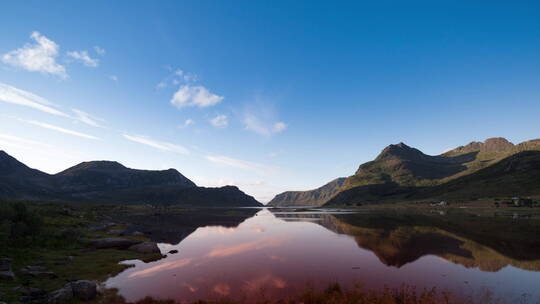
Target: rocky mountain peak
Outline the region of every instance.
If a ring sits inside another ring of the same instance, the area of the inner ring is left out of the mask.
[[[396,144],[392,144],[386,147],[379,155],[376,160],[381,160],[391,158],[412,159],[424,156],[422,152],[417,149],[411,147],[402,142]]]
[[[513,144],[504,138],[500,137],[496,137],[498,138],[490,138],[485,140],[481,148],[482,151],[489,152],[504,152],[509,150],[513,148],[515,144]]]
[[[444,154],[446,155],[454,155],[475,152],[498,152],[496,153],[505,152],[509,152],[515,147],[513,143],[509,142],[507,139],[500,137],[493,138],[487,138],[484,142],[480,142],[474,141],[464,146],[461,146],[455,149],[449,151]]]
[[[108,161],[102,160],[100,161],[93,161],[83,162],[75,166],[68,169],[69,170],[114,170],[121,170],[126,169],[126,167],[119,163],[115,161]]]

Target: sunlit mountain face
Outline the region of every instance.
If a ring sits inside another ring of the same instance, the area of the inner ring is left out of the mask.
[[[534,240],[516,240],[513,248],[529,249],[526,256],[522,253],[507,254],[512,248],[506,248],[505,235],[499,238],[498,243],[492,241],[493,233],[484,232],[483,241],[474,240],[481,232],[460,233],[455,232],[469,227],[461,225],[450,215],[405,215],[385,216],[344,212],[333,213],[316,211],[296,212],[262,210],[236,226],[201,226],[177,244],[160,243],[160,251],[168,257],[154,262],[124,261],[135,266],[106,281],[106,287],[119,288],[119,293],[131,302],[149,296],[159,299],[174,299],[181,302],[202,299],[232,299],[250,302],[263,299],[283,299],[305,292],[306,288],[322,289],[335,282],[351,288],[358,284],[370,289],[408,285],[424,288],[444,289],[463,295],[489,287],[507,298],[525,293],[538,296],[535,284],[540,277],[540,251]],[[501,229],[513,224],[516,229],[530,227],[527,222],[517,223],[511,217],[497,221]],[[438,227],[427,225],[432,217],[437,217]],[[453,222],[455,231],[442,227]],[[179,253],[168,253],[176,249]]]

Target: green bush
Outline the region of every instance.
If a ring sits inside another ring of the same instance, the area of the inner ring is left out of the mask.
[[[26,246],[35,242],[42,230],[43,224],[43,220],[37,213],[30,211],[24,203],[20,202],[14,203],[2,203],[0,209],[0,239],[5,242],[13,246]]]

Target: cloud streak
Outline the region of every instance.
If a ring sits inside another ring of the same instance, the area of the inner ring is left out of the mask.
[[[236,168],[244,170],[253,171],[263,174],[271,173],[275,173],[280,170],[278,167],[270,166],[262,164],[246,161],[225,156],[219,155],[206,155],[205,159],[213,163],[224,166]]]
[[[69,115],[55,108],[54,104],[48,100],[40,96],[14,87],[0,82],[0,101],[27,107],[50,114],[80,121],[86,124],[96,127],[103,127],[95,120],[102,120],[91,115],[81,110],[75,109],[71,109],[75,113],[75,117]]]
[[[98,118],[97,118],[83,111],[76,109],[72,109],[72,110],[76,115],[75,119],[76,119],[82,122],[91,126],[96,127],[102,128],[104,126],[102,126],[95,120],[103,120]]]
[[[67,134],[83,138],[95,140],[99,140],[99,138],[92,135],[90,135],[76,131],[67,129],[53,125],[37,121],[31,120],[21,120],[21,121],[43,128],[48,129]]]
[[[28,107],[54,115],[66,117],[70,117],[69,115],[54,108],[51,102],[44,98],[34,94],[11,86],[4,83],[0,83],[0,101]]]
[[[182,154],[189,154],[189,150],[184,147],[179,145],[166,142],[157,141],[145,136],[123,134],[123,137],[128,140],[141,144],[145,145],[164,151],[172,152]]]
[[[59,53],[59,46],[53,41],[42,35],[39,32],[35,31],[31,33],[30,38],[34,40],[35,43],[31,44],[30,43],[26,44],[21,48],[8,52],[2,56],[2,61],[7,64],[24,69],[28,71],[37,72],[54,75],[64,79],[68,77],[64,66],[63,66],[55,61]]]

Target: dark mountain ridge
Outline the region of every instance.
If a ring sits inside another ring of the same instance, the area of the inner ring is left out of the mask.
[[[56,174],[50,175],[35,169],[30,168],[9,155],[5,151],[0,151],[0,198],[40,200],[61,200],[106,203],[169,203],[202,206],[263,206],[252,197],[240,191],[237,187],[229,186],[218,188],[211,188],[199,187],[175,169],[161,170],[141,170],[128,168],[117,162],[111,161],[96,161],[84,162]]]

